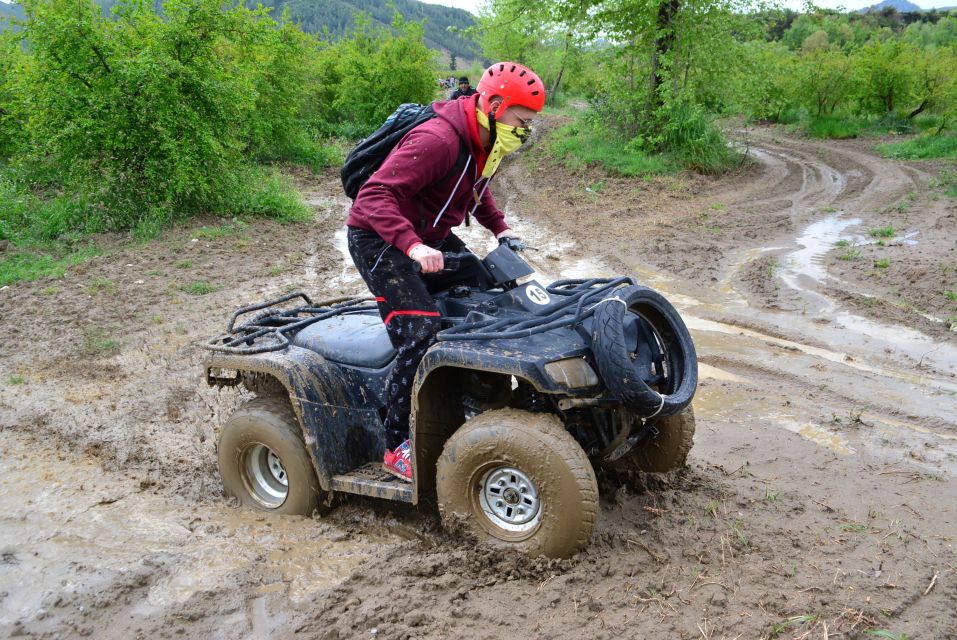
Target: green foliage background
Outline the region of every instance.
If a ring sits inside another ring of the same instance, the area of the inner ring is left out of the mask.
[[[115,4],[109,16],[92,0],[23,0],[25,17],[18,30],[2,33],[0,67],[0,238],[24,247],[105,230],[130,230],[147,237],[171,222],[197,213],[268,216],[283,219],[302,217],[307,210],[285,177],[262,163],[288,160],[318,168],[335,161],[339,148],[328,141],[329,134],[349,134],[373,130],[399,102],[429,101],[434,95],[433,54],[422,41],[422,26],[395,17],[390,30],[362,20],[352,36],[334,41],[305,33],[285,15],[273,20],[266,7],[224,6],[213,0],[164,0],[158,12],[147,0],[128,0]]]
[[[923,132],[918,138],[880,148],[897,157],[957,156],[953,126],[957,118],[957,16],[944,14],[846,13],[809,7],[800,14],[764,4],[759,0],[490,0],[475,23],[458,11],[399,0],[389,7],[373,0],[276,0],[264,7],[246,0],[223,4],[214,0],[24,0],[4,12],[17,16],[0,35],[0,241],[12,242],[19,251],[0,260],[0,274],[51,273],[96,251],[84,239],[94,232],[125,229],[146,238],[172,223],[200,213],[299,219],[309,213],[281,168],[287,162],[319,169],[337,162],[345,143],[373,131],[399,103],[434,100],[440,61],[431,46],[443,46],[462,59],[475,54],[477,42],[486,60],[516,60],[536,69],[547,85],[550,109],[573,103],[577,121],[548,145],[571,166],[597,163],[622,176],[688,169],[717,174],[741,162],[717,123],[728,117],[783,123],[815,136],[836,138],[885,133]]]
[[[938,13],[898,14],[892,10],[878,13],[844,13],[809,6],[803,15],[764,4],[761,0],[545,0],[532,8],[519,0],[491,0],[480,17],[482,47],[487,57],[516,59],[540,71],[554,100],[564,91],[585,96],[591,111],[581,124],[588,135],[618,142],[618,153],[666,155],[685,167],[706,172],[722,172],[739,161],[715,123],[718,118],[742,115],[752,120],[793,123],[815,136],[850,137],[872,132],[928,130],[930,136],[948,133],[957,113],[957,17]]]

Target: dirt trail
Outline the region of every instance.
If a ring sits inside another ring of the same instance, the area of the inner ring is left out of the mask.
[[[866,629],[884,629],[913,638],[957,638],[957,519],[957,342],[946,322],[957,310],[943,292],[957,290],[957,205],[928,186],[938,167],[880,160],[863,142],[817,144],[762,129],[742,133],[756,163],[722,180],[687,176],[639,182],[546,167],[534,152],[511,164],[497,185],[500,204],[537,251],[528,253],[543,279],[629,272],[669,295],[692,328],[702,365],[696,442],[689,469],[670,478],[647,478],[630,490],[604,491],[597,533],[587,551],[567,561],[529,560],[451,539],[442,532],[429,504],[419,510],[349,498],[322,521],[265,519],[223,503],[215,470],[217,427],[243,398],[206,389],[197,377],[201,341],[217,332],[234,306],[297,287],[322,295],[360,292],[362,285],[344,259],[343,202],[332,173],[307,188],[317,222],[284,227],[267,222],[179,230],[150,245],[116,248],[58,281],[21,284],[0,292],[0,513],[0,634],[34,637],[184,637],[425,638],[553,637],[746,638],[861,637]],[[492,243],[474,226],[464,234],[477,251]],[[881,247],[867,230],[887,227],[895,231]],[[206,296],[187,293],[196,280],[212,285]]]

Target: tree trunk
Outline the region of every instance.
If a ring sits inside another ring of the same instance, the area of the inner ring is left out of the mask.
[[[548,93],[547,98],[549,104],[554,104],[558,89],[563,76],[564,71],[567,61],[572,37],[572,33],[569,29],[566,33],[564,48],[559,71]]]
[[[656,24],[657,34],[654,43],[650,67],[649,84],[649,93],[646,102],[646,118],[650,119],[654,112],[661,106],[662,102],[659,93],[659,89],[664,80],[661,74],[661,60],[671,49],[675,41],[675,35],[673,27],[673,22],[681,7],[681,0],[661,0],[658,9]]]
[[[925,110],[928,105],[929,100],[924,99],[919,106],[909,113],[907,117],[909,120],[912,119]]]

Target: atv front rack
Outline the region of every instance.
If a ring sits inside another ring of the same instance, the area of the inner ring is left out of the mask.
[[[614,296],[609,297],[617,287],[638,284],[630,277],[612,278],[572,279],[558,280],[545,288],[548,293],[563,299],[538,311],[532,312],[533,318],[519,317],[493,318],[459,324],[437,333],[437,341],[511,339],[522,338],[560,328],[579,325],[584,320],[594,314],[595,306],[605,300],[616,300]]]
[[[301,330],[316,322],[339,315],[377,310],[377,306],[372,298],[342,297],[314,303],[305,293],[295,292],[275,299],[241,308],[234,313],[227,326],[227,332],[204,345],[206,349],[217,352],[241,355],[249,355],[282,350],[289,346],[291,337]],[[263,311],[237,327],[236,324],[240,317],[256,311]],[[306,304],[283,309],[279,306],[298,298]]]

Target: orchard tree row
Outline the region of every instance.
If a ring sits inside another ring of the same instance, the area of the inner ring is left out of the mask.
[[[158,12],[149,0],[129,0],[116,4],[107,16],[93,0],[21,0],[26,18],[2,35],[0,46],[0,237],[21,245],[100,230],[133,229],[147,235],[179,218],[199,213],[285,215],[303,208],[282,178],[262,165],[272,161],[292,161],[320,168],[334,159],[326,138],[339,135],[356,136],[374,129],[400,102],[423,102],[434,98],[434,53],[423,44],[421,25],[396,19],[390,31],[362,20],[348,37],[333,40],[309,35],[284,17],[273,18],[264,10],[210,0],[164,0]]]

